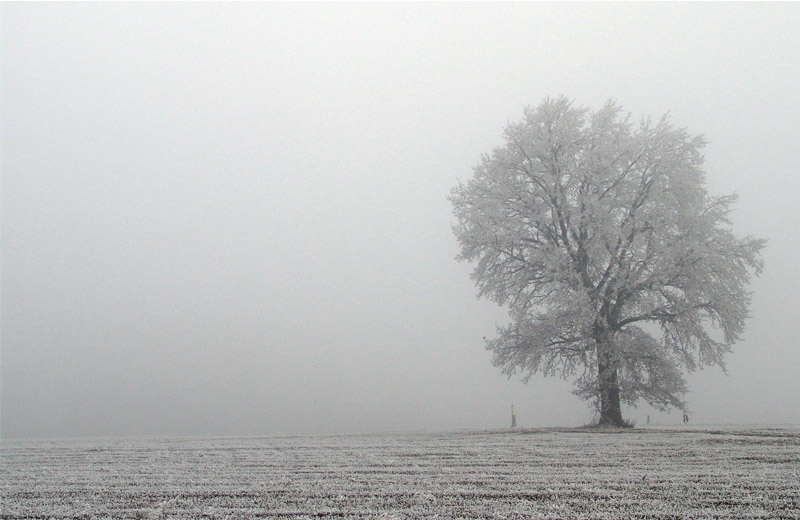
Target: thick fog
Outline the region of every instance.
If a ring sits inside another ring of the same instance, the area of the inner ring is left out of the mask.
[[[674,124],[707,136],[706,179],[712,194],[739,193],[733,220],[737,234],[768,238],[765,272],[751,285],[754,296],[746,335],[728,358],[728,376],[715,366],[690,375],[689,403],[694,423],[800,423],[800,226],[800,66],[800,4],[34,4],[2,5],[2,273],[1,430],[3,438],[91,435],[238,434],[506,427],[513,403],[520,426],[581,425],[593,418],[588,405],[571,394],[571,382],[535,376],[528,385],[501,375],[482,342],[507,320],[505,310],[477,297],[469,265],[458,263],[448,192],[458,179],[467,180],[482,154],[501,144],[504,125],[521,118],[523,108],[560,93],[595,109],[612,96],[636,117],[670,112]],[[642,406],[622,412],[638,422],[680,422],[680,413],[663,414]]]

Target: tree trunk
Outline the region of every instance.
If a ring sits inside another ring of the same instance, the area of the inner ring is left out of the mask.
[[[599,395],[600,399],[600,414],[599,425],[609,425],[621,427],[629,426],[624,422],[621,413],[620,392],[618,382],[618,362],[612,352],[611,337],[607,332],[596,338],[597,346]]]

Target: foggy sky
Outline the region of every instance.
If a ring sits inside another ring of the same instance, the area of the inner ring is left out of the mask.
[[[0,364],[0,434],[4,437],[178,434],[239,434],[507,427],[513,403],[521,426],[581,425],[592,418],[586,403],[571,395],[571,383],[537,376],[527,386],[494,368],[482,340],[507,320],[503,309],[476,296],[469,265],[457,263],[448,192],[458,179],[467,180],[482,154],[501,144],[503,126],[521,118],[524,107],[561,93],[595,109],[612,96],[636,117],[670,112],[674,124],[707,136],[706,178],[711,194],[739,193],[734,220],[736,234],[768,238],[765,273],[751,285],[754,295],[747,331],[728,359],[728,375],[713,367],[691,375],[689,401],[695,423],[800,423],[800,297],[798,209],[800,205],[800,67],[800,4],[131,4],[3,4],[2,9],[2,310]],[[680,422],[680,414],[658,414],[643,405],[623,413],[638,421]]]

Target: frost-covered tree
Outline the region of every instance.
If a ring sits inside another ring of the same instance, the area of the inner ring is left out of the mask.
[[[485,341],[495,364],[510,376],[521,370],[527,380],[536,373],[576,379],[576,394],[593,402],[600,412],[600,424],[624,425],[620,403],[635,404],[640,398],[659,409],[685,408],[686,383],[681,372],[705,365],[723,365],[723,357],[742,334],[751,297],[746,288],[752,274],[761,272],[763,239],[734,237],[727,218],[736,196],[712,197],[706,192],[701,151],[706,140],[670,125],[666,116],[656,123],[646,118],[636,125],[612,100],[594,113],[562,97],[525,110],[523,121],[506,127],[504,145],[483,157],[471,180],[454,188],[450,197],[458,223],[453,228],[461,249],[459,260],[477,262],[472,275],[480,294],[509,307],[511,324],[498,328],[498,337]]]

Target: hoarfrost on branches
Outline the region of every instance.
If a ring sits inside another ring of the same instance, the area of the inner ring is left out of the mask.
[[[577,378],[577,395],[594,400],[600,411],[600,423],[623,425],[619,401],[634,404],[641,399],[658,408],[685,408],[686,383],[680,370],[706,365],[723,365],[723,358],[743,332],[751,295],[746,288],[752,274],[763,269],[759,253],[766,242],[752,237],[738,238],[730,231],[728,216],[736,196],[713,197],[706,192],[703,168],[704,138],[672,126],[666,116],[655,122],[646,117],[636,124],[611,100],[594,113],[562,97],[525,110],[523,120],[505,128],[505,144],[482,158],[470,180],[455,187],[450,197],[458,223],[453,228],[462,249],[458,259],[476,263],[472,276],[480,294],[509,307],[512,322],[486,343],[496,364],[509,376],[521,370],[527,379],[536,373]],[[647,323],[658,325],[661,333],[653,333]]]

